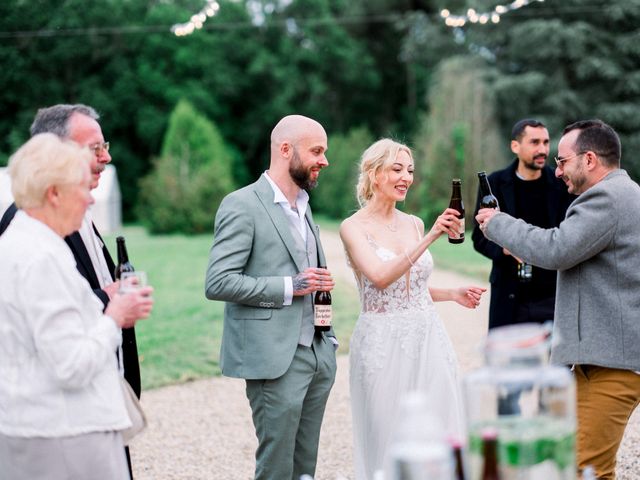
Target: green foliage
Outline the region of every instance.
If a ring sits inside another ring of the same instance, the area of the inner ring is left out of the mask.
[[[412,210],[417,212],[430,223],[448,206],[451,190],[451,178],[461,178],[463,198],[467,212],[471,212],[475,206],[477,186],[477,172],[481,170],[491,171],[505,164],[495,115],[494,98],[486,82],[491,73],[481,60],[466,56],[453,58],[443,62],[435,74],[429,101],[431,108],[429,116],[424,117],[422,126],[414,141],[416,148],[416,193],[409,197],[408,202]]]
[[[188,100],[217,125],[226,141],[241,152],[247,176],[234,164],[233,174],[236,184],[245,184],[266,167],[269,133],[281,116],[297,112],[317,118],[330,131],[343,133],[360,124],[379,136],[396,132],[406,138],[415,124],[415,113],[423,106],[426,72],[416,60],[398,54],[405,33],[414,25],[402,16],[414,6],[409,0],[295,0],[291,2],[219,0],[221,10],[194,34],[179,38],[170,33],[170,25],[187,20],[203,6],[200,0],[153,1],[141,0],[111,0],[100,2],[41,0],[37,2],[6,0],[0,3],[0,31],[9,34],[0,38],[0,63],[5,66],[0,77],[0,103],[3,113],[0,123],[0,159],[7,156],[28,138],[28,128],[38,107],[59,103],[89,103],[101,113],[104,136],[112,143],[113,163],[118,169],[126,218],[131,220],[138,193],[138,180],[150,172],[153,158],[158,157],[171,110],[182,97]],[[256,7],[263,18],[259,22]]]
[[[321,174],[318,186],[311,195],[311,202],[315,213],[323,214],[338,219],[343,219],[352,214],[358,207],[355,190],[358,174],[359,159],[363,151],[373,142],[373,138],[366,128],[362,127],[350,130],[346,135],[335,134],[329,137],[329,149],[327,153],[330,163],[329,167],[324,169]]]
[[[155,233],[181,232],[186,233],[199,233],[211,231],[214,214],[222,198],[235,188],[231,172],[234,162],[234,152],[227,147],[216,126],[196,111],[191,104],[183,100],[179,102],[169,120],[169,126],[163,144],[161,156],[156,162],[154,170],[141,180],[139,215],[144,225]]]
[[[637,47],[640,35],[637,27],[640,21],[640,0],[564,0],[529,5],[524,15],[506,15],[495,27],[469,26],[466,38],[469,44],[481,45],[490,60],[500,74],[495,77],[495,87],[500,124],[505,138],[514,122],[526,117],[541,119],[549,128],[554,147],[564,126],[578,120],[597,117],[612,125],[619,133],[623,142],[623,165],[635,179],[640,178],[640,158],[629,154],[640,142],[638,127],[640,123],[640,52]]]
[[[522,117],[536,117],[548,125],[554,145],[563,126],[575,120],[598,116],[613,125],[623,138],[624,164],[635,178],[640,178],[640,158],[630,155],[640,143],[640,32],[640,0],[566,0],[555,2],[535,2],[503,16],[498,24],[471,24],[455,29],[447,28],[438,13],[445,7],[457,14],[472,8],[483,12],[495,8],[496,0],[294,0],[280,3],[272,0],[220,0],[220,11],[193,35],[177,38],[168,31],[171,25],[185,20],[202,7],[202,0],[106,0],[98,3],[79,0],[0,1],[0,63],[4,66],[0,81],[0,165],[28,136],[28,128],[38,107],[59,103],[89,103],[101,113],[104,136],[111,142],[114,165],[118,168],[126,218],[131,220],[137,200],[139,179],[148,174],[160,152],[170,113],[180,99],[187,99],[216,124],[227,143],[241,153],[242,164],[233,163],[232,173],[236,185],[245,184],[266,167],[270,130],[282,116],[296,112],[317,118],[331,132],[344,133],[361,124],[376,137],[389,136],[405,141],[417,135],[424,139],[424,118],[431,118],[443,100],[430,95],[440,63],[459,55],[480,58],[494,70],[483,77],[493,94],[503,146],[513,124]],[[452,122],[431,153],[451,156]],[[465,128],[467,144],[476,142],[473,132]],[[421,209],[435,211],[430,203]]]

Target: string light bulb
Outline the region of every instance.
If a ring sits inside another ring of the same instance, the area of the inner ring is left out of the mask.
[[[465,15],[452,15],[449,9],[442,9],[440,13],[441,18],[444,19],[445,25],[451,28],[459,28],[463,26],[468,22],[476,24],[477,23],[484,25],[490,22],[496,24],[500,22],[501,16],[511,11],[517,10],[534,2],[543,2],[546,0],[515,0],[511,3],[506,5],[497,5],[492,11],[484,12],[477,12],[474,8],[469,8]]]
[[[192,34],[197,29],[201,29],[208,18],[213,17],[219,11],[220,7],[219,3],[215,0],[206,0],[205,6],[197,13],[193,14],[188,22],[175,24],[171,28],[171,32],[178,36],[186,36]]]

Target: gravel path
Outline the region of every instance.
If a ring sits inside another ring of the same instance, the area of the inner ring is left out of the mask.
[[[251,420],[251,413],[244,391],[244,380],[216,377],[161,388],[144,392],[142,402],[149,420],[149,428],[133,442],[131,449],[135,480],[248,480],[253,478],[254,454],[257,444]],[[348,380],[348,356],[342,353],[338,358],[338,375],[328,403],[321,435],[316,480],[344,480],[353,478],[351,443],[351,425]],[[480,365],[481,361],[477,347],[486,332],[489,300],[486,294],[480,306],[477,310],[467,310],[449,302],[436,304],[455,347],[462,371],[467,371]],[[639,408],[632,417],[619,453],[618,480],[640,479],[640,413]],[[323,232],[322,237],[330,268],[334,274],[352,280],[351,272],[346,267],[341,245],[337,235]],[[478,282],[447,272],[435,271],[430,280],[430,284],[443,287],[468,284]]]

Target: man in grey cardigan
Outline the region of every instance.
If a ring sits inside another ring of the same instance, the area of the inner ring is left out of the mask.
[[[577,386],[577,458],[580,469],[590,464],[595,467],[598,478],[615,479],[616,456],[628,419],[640,400],[640,316],[640,188],[620,166],[621,147],[618,135],[610,126],[599,120],[586,120],[567,126],[559,143],[556,174],[567,184],[569,193],[580,195],[569,207],[564,221],[556,228],[542,229],[492,209],[481,209],[476,218],[485,236],[524,260],[542,268],[559,270],[555,306],[554,341],[551,358],[554,363],[574,366]]]

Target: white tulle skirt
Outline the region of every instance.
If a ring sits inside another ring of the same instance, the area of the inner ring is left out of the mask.
[[[449,337],[434,307],[430,306],[424,310],[407,311],[397,314],[364,313],[360,315],[351,338],[350,347],[350,388],[353,424],[355,480],[373,480],[375,472],[383,468],[397,418],[399,402],[405,393],[416,390],[425,393],[429,412],[441,420],[444,436],[462,437],[464,433],[463,411],[457,360]]]

